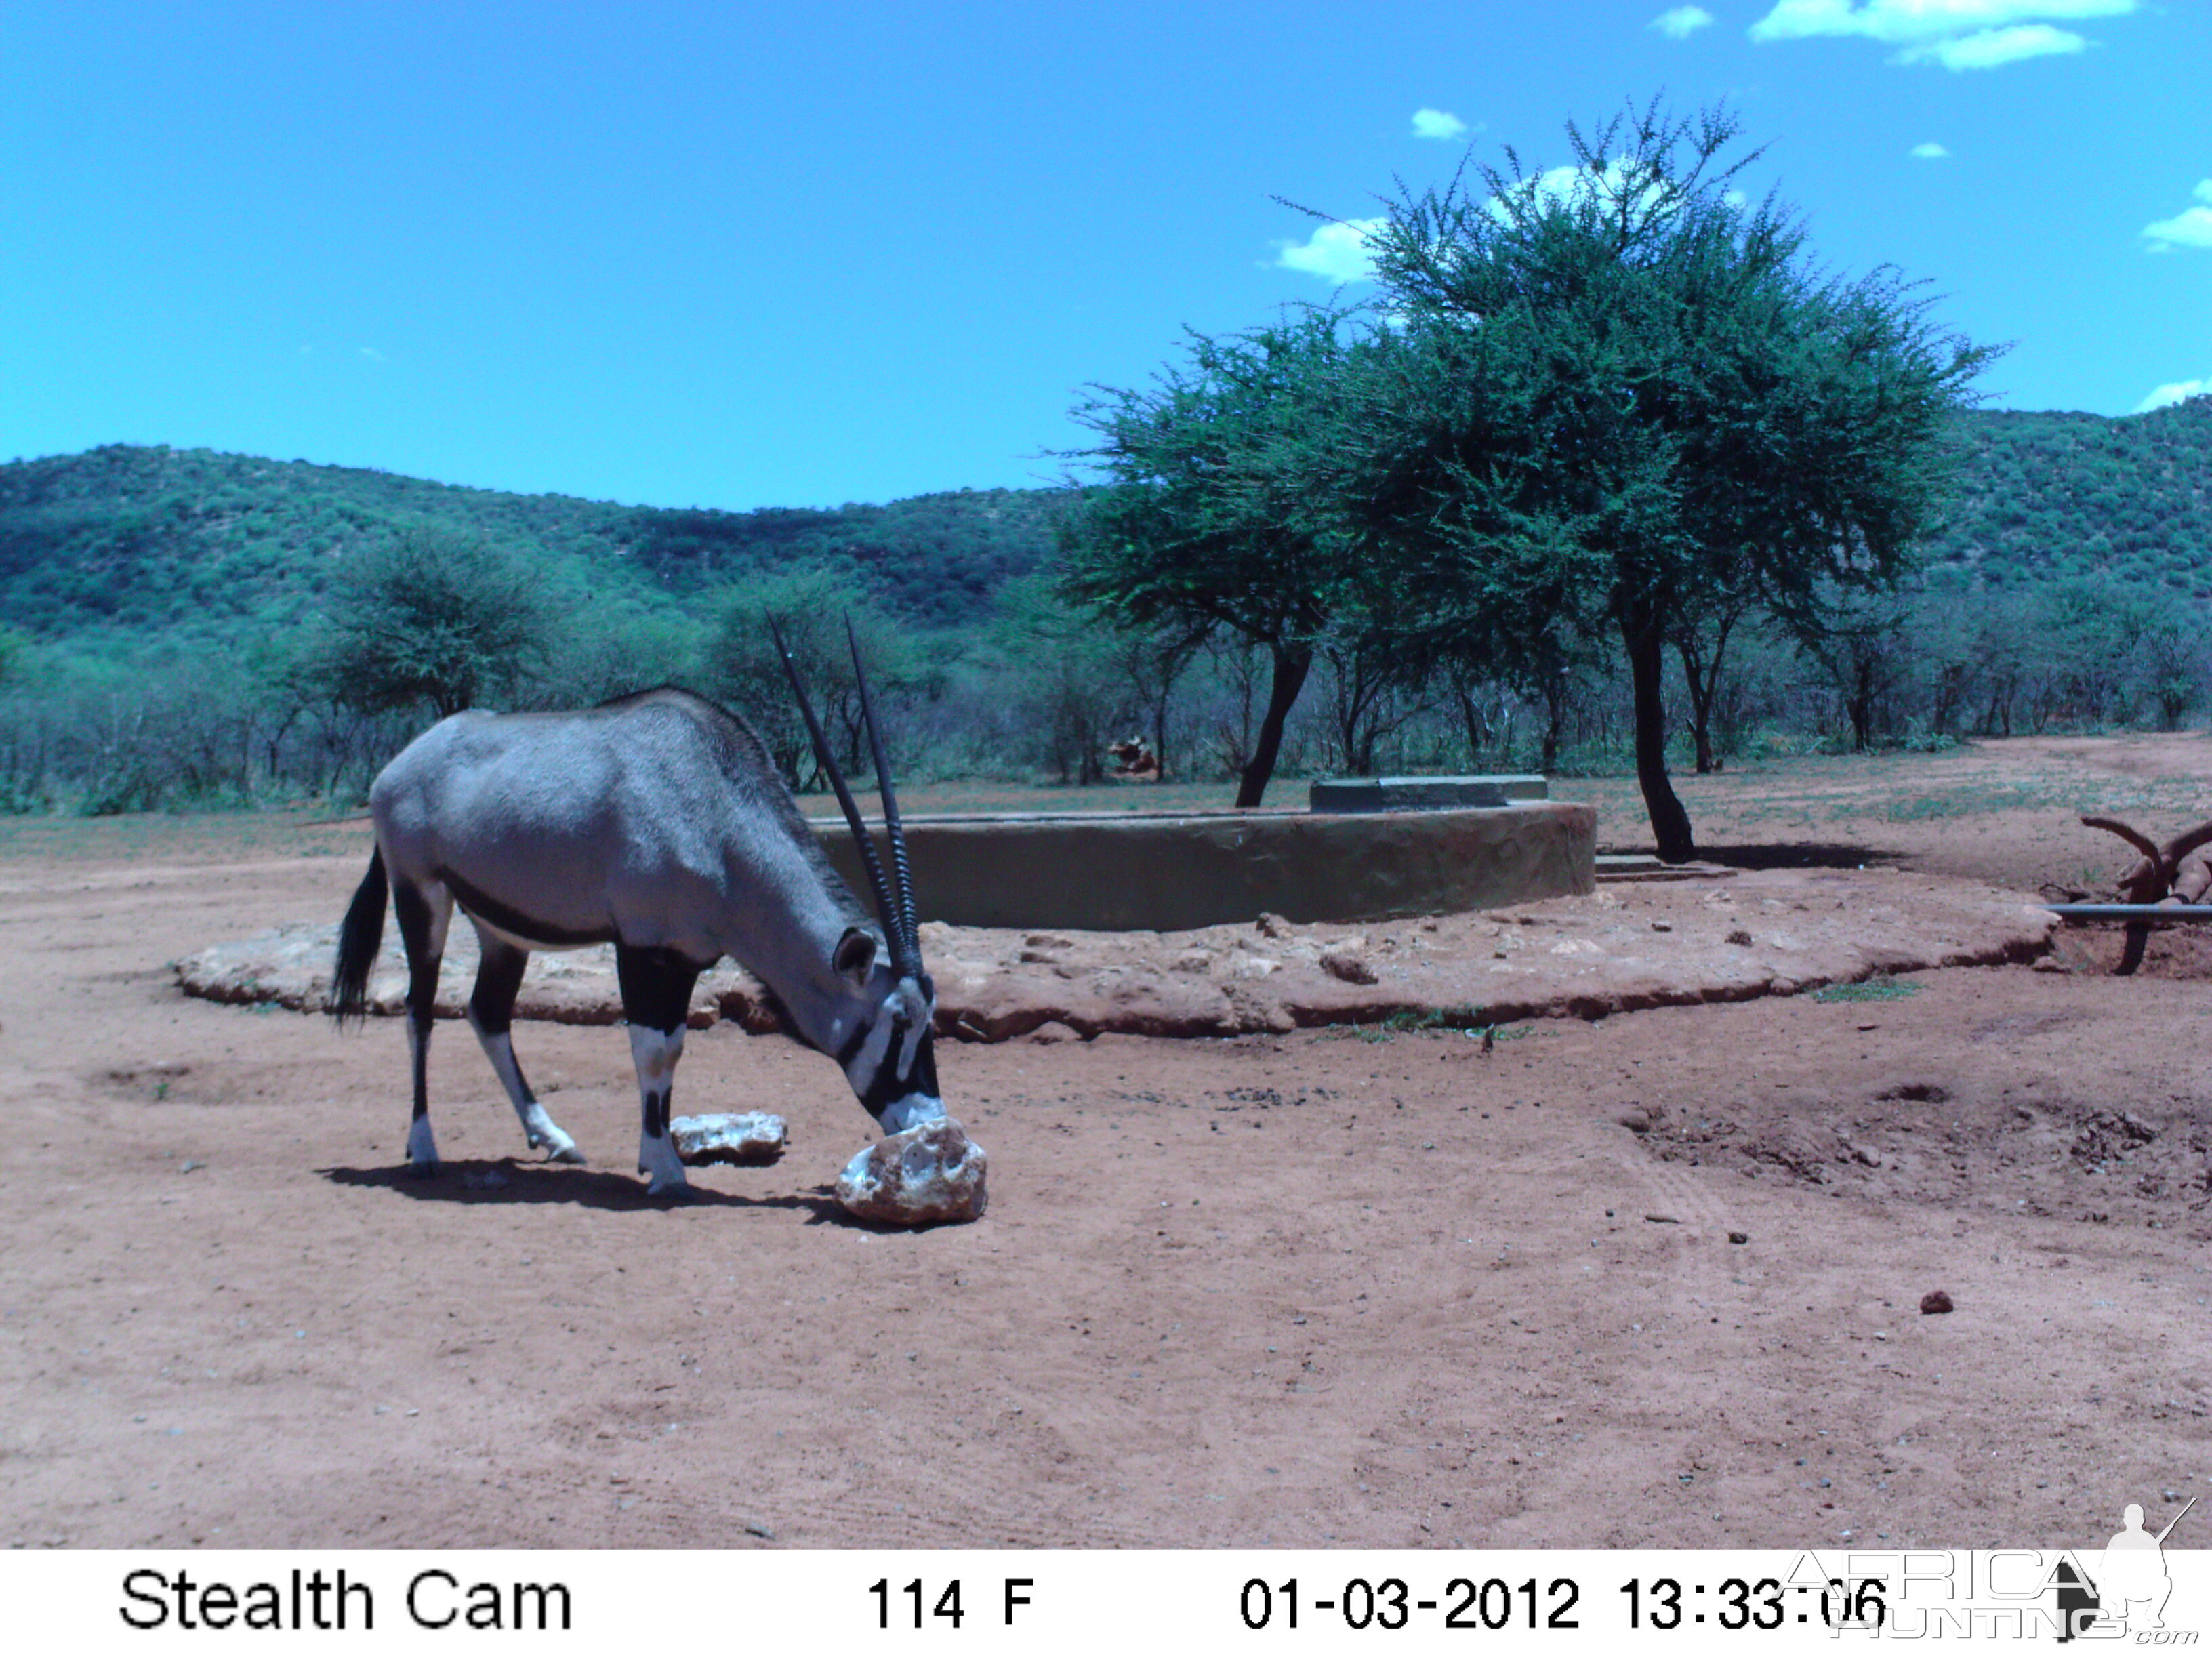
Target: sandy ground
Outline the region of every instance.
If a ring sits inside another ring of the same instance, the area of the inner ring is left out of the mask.
[[[28,1546],[1533,1545],[2087,1544],[2110,1535],[2121,1504],[2197,1490],[2212,1460],[2211,1091],[2205,1087],[2204,947],[2160,935],[2143,975],[2109,978],[2116,938],[2063,934],[2053,965],[1936,969],[1870,1000],[1790,995],[1512,1026],[1487,1056],[1462,1034],[1373,1028],[944,1046],[945,1092],[993,1157],[991,1213],[973,1226],[881,1232],[842,1217],[826,1182],[870,1128],[828,1061],[728,1020],[692,1035],[677,1109],[781,1111],[794,1146],[778,1166],[698,1171],[693,1202],[648,1204],[631,1175],[635,1096],[618,1031],[547,1023],[518,1028],[525,1065],[592,1166],[536,1165],[465,1027],[442,1029],[433,1070],[444,1176],[403,1178],[404,1042],[394,1021],[341,1036],[321,1018],[186,999],[167,963],[212,943],[337,915],[366,862],[364,830],[269,816],[0,824],[0,1540]],[[1749,865],[1891,867],[2010,890],[2109,883],[2127,857],[2073,815],[2112,811],[2162,836],[2212,811],[2212,742],[2194,737],[1998,743],[1938,756],[1799,763],[1684,784],[1704,842]],[[1591,786],[1608,844],[1638,840],[1612,784]]]

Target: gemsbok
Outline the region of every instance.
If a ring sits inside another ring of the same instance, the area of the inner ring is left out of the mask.
[[[933,1054],[934,990],[921,959],[904,836],[864,676],[859,688],[892,855],[890,883],[780,635],[775,640],[823,769],[831,781],[875,891],[881,936],[823,852],[757,735],[744,720],[690,692],[663,687],[573,714],[455,714],[420,736],[380,774],[370,793],[376,849],[342,925],[329,1008],[340,1021],[363,1018],[388,896],[397,915],[410,972],[405,1003],[414,1091],[407,1157],[417,1174],[434,1174],[438,1159],[428,1109],[427,1067],[440,966],[452,910],[457,903],[477,929],[482,957],[467,1016],[534,1149],[562,1162],[583,1162],[574,1143],[533,1096],[514,1057],[510,1024],[529,952],[611,942],[641,1102],[639,1169],[654,1195],[681,1191],[687,1181],[669,1134],[671,1087],[697,975],[727,955],[763,980],[800,1039],[835,1058],[863,1105],[888,1134],[943,1117]]]

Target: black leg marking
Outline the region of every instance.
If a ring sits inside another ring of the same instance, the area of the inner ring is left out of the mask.
[[[481,951],[480,967],[470,1006],[474,1025],[483,1035],[502,1035],[510,1031],[514,1009],[528,960],[528,952],[479,928]]]
[[[409,964],[410,983],[406,1000],[413,1086],[413,1104],[408,1142],[408,1159],[416,1174],[434,1174],[438,1161],[428,1117],[427,1084],[428,1054],[435,1019],[435,1001],[446,923],[450,915],[450,899],[442,890],[426,890],[408,881],[393,879],[392,897]]]
[[[410,968],[410,982],[406,998],[413,1066],[413,1118],[419,1120],[427,1115],[427,1056],[435,1015],[435,998],[442,955],[434,936],[434,915],[428,899],[417,887],[404,881],[393,882],[392,899]]]
[[[692,993],[702,968],[665,949],[634,947],[617,945],[617,978],[625,1018],[629,1024],[652,1031],[672,1032],[685,1026]]]

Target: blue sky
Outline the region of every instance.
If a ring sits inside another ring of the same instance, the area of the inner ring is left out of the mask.
[[[812,4],[801,8],[665,4],[0,3],[0,459],[155,441],[384,469],[459,483],[672,506],[833,505],[947,489],[1053,482],[1085,384],[1141,385],[1191,328],[1226,332],[1269,321],[1285,301],[1327,299],[1358,262],[1277,196],[1357,222],[1402,180],[1417,191],[1509,143],[1537,167],[1565,161],[1564,121],[1595,122],[1661,92],[1681,112],[1725,98],[1767,155],[1750,177],[1801,210],[1822,262],[1849,274],[1890,263],[1943,295],[1938,317],[1975,340],[2014,343],[1984,380],[1994,407],[2126,412],[2212,381],[2212,9],[2191,0],[1752,0],[1752,3],[1341,4]]]

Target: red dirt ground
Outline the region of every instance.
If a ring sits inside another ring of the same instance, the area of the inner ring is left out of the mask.
[[[1539,1546],[2095,1543],[2126,1503],[2197,1488],[2212,1458],[2203,944],[2160,934],[2142,976],[2110,978],[2116,935],[2062,935],[2059,965],[1932,970],[1876,1001],[1791,997],[1529,1024],[1484,1055],[1462,1035],[1378,1030],[944,1047],[946,1095],[993,1156],[991,1213],[970,1227],[871,1231],[836,1210],[826,1182],[869,1127],[827,1060],[726,1023],[692,1036],[677,1109],[782,1111],[794,1150],[776,1167],[702,1170],[690,1204],[648,1204],[629,1172],[636,1111],[626,1045],[607,1029],[527,1024],[517,1045],[550,1108],[598,1162],[582,1170],[535,1165],[465,1027],[441,1030],[433,1073],[445,1175],[403,1179],[404,1043],[392,1021],[341,1036],[324,1019],[185,999],[166,963],[205,945],[341,912],[367,857],[365,829],[264,816],[0,823],[0,1540],[69,1546]],[[1888,866],[2036,891],[2110,883],[2130,855],[2074,815],[2109,811],[2162,836],[2212,813],[2212,742],[2186,737],[2009,741],[1932,756],[1798,762],[1682,784],[1707,850],[1746,863]],[[1637,843],[1626,787],[1562,785],[1600,803],[1601,841]]]

